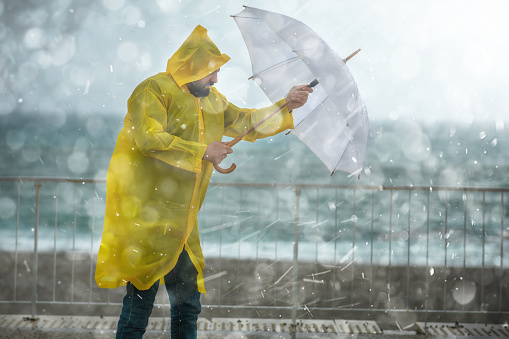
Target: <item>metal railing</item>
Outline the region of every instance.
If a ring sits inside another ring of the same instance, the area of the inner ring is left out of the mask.
[[[509,261],[504,261],[509,233],[506,221],[508,210],[505,197],[509,188],[392,187],[295,184],[244,184],[211,182],[199,219],[201,240],[206,259],[205,277],[208,297],[203,299],[204,309],[239,315],[256,313],[259,317],[279,317],[287,313],[294,320],[308,317],[373,319],[388,314],[398,324],[445,319],[460,321],[482,320],[507,321],[509,306],[507,301]],[[38,307],[55,307],[54,312],[68,312],[76,305],[76,312],[83,312],[82,305],[94,307],[94,315],[103,306],[120,306],[123,291],[98,289],[94,281],[95,260],[104,219],[105,180],[25,177],[21,178],[0,178],[0,240],[2,259],[2,291],[0,295],[0,308],[24,313],[29,305],[32,319],[39,313]],[[164,308],[168,304],[159,298],[156,306]]]

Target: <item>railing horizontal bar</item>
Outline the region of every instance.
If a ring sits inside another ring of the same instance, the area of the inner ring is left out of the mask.
[[[301,311],[323,311],[327,312],[334,311],[340,311],[349,310],[357,312],[380,312],[387,313],[387,309],[377,308],[379,309],[369,308],[351,308],[350,306],[331,308],[322,308],[316,307],[312,308],[301,305],[298,310]],[[263,306],[241,305],[202,305],[202,308],[207,308],[238,309],[257,309],[264,310],[262,309],[273,310],[291,310],[293,306]],[[389,311],[392,313],[406,313],[410,312],[415,313],[443,313],[443,310],[429,310],[423,309],[419,310],[399,309],[394,308]],[[479,312],[474,310],[448,310],[447,313],[457,313],[461,314],[465,313],[470,314],[479,314]],[[482,314],[509,314],[509,312],[487,311],[483,311]],[[171,307],[167,304],[160,304],[156,306]]]
[[[263,306],[241,305],[220,305],[203,304],[202,309],[249,309],[272,310],[284,310],[288,311],[292,309],[292,306]],[[300,306],[298,310],[301,311],[322,311],[329,312],[334,310],[338,311],[347,310],[358,312],[381,312],[386,313],[388,309],[378,308],[379,309],[371,308],[351,308],[350,306],[344,307],[337,307],[333,309],[329,308],[317,308],[319,307],[312,308]],[[109,306],[122,306],[122,303],[91,302],[93,303],[85,302],[62,302],[42,301],[38,301],[37,304],[42,305],[86,305]],[[410,312],[415,313],[443,313],[443,310],[439,310],[411,309],[412,310],[395,308],[390,310],[393,313],[406,313]],[[474,310],[447,310],[446,313],[459,314],[479,314],[479,312]],[[22,301],[10,302],[0,301],[0,304],[30,304],[32,301]],[[509,314],[509,311],[483,311],[482,314]],[[169,303],[154,303],[154,307],[170,307]]]
[[[373,185],[351,185],[329,184],[306,184],[284,183],[246,183],[224,182],[210,182],[211,187],[217,186],[234,187],[267,187],[292,189],[296,188],[321,189],[350,189],[377,190],[381,191],[386,190],[400,190],[405,191],[409,190],[422,191],[456,191],[489,192],[509,192],[509,187],[502,187],[498,188],[490,187],[458,187],[436,186],[395,186]]]
[[[60,183],[64,182],[71,183],[106,183],[106,179],[79,178],[75,178],[53,177],[0,177],[0,181],[21,182],[51,182]]]
[[[436,186],[395,186],[373,185],[353,185],[331,184],[306,184],[284,183],[247,183],[225,182],[211,182],[209,186],[238,187],[248,187],[259,188],[264,187],[293,189],[295,188],[349,189],[353,188],[367,190],[377,190],[381,191],[388,190],[401,190],[405,191],[409,190],[420,191],[457,191],[480,192],[509,192],[509,187],[458,187]],[[22,181],[33,182],[37,181],[42,182],[49,182],[88,183],[106,183],[106,179],[88,178],[74,178],[52,177],[0,177],[0,181],[9,181],[13,182]]]

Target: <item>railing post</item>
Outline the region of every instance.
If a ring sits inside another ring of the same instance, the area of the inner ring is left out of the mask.
[[[292,289],[292,308],[291,312],[292,320],[291,329],[292,339],[295,339],[297,330],[297,324],[296,320],[297,310],[299,306],[298,301],[298,262],[298,256],[299,234],[299,216],[300,200],[301,188],[297,186],[296,191],[296,208],[294,222],[294,232],[293,255],[293,266]]]
[[[34,255],[33,278],[32,300],[31,307],[31,316],[30,320],[36,320],[36,309],[37,295],[38,273],[38,238],[39,216],[39,196],[41,184],[38,180],[35,183],[35,210],[34,233]]]

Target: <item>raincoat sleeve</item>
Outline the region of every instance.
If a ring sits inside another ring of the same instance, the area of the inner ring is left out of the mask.
[[[222,96],[224,109],[225,135],[231,137],[236,137],[242,134],[274,111],[285,103],[285,98],[268,107],[260,109],[250,109],[240,108],[228,102],[224,96]],[[242,139],[253,142],[257,139],[263,138],[274,135],[283,131],[294,128],[293,117],[285,106],[281,111],[276,114],[247,135]]]
[[[168,126],[168,115],[167,110],[170,105],[171,95],[167,93],[163,94],[158,86],[153,80],[149,80],[139,85],[128,101],[128,109],[131,117],[135,143],[140,152],[149,157],[153,157],[170,165],[195,173],[200,173],[202,165],[202,159],[208,145],[197,142],[185,140],[167,132]]]

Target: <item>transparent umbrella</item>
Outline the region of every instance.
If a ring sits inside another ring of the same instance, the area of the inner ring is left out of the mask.
[[[252,78],[261,88],[272,102],[276,102],[285,96],[287,89],[296,84],[309,83],[316,79],[318,84],[305,105],[293,112],[295,129],[290,132],[296,136],[310,148],[322,161],[332,174],[338,169],[354,175],[360,174],[365,156],[368,136],[368,120],[367,111],[355,81],[345,62],[358,51],[344,60],[307,25],[293,18],[273,12],[245,6],[244,10],[233,17],[243,36],[251,59],[253,74]]]

